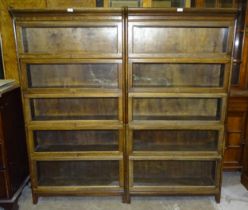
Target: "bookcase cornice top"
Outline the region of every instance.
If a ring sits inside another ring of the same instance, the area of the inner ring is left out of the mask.
[[[237,9],[224,9],[220,8],[216,9],[209,9],[203,8],[205,9],[193,8],[138,8],[69,8],[65,9],[9,9],[10,14],[14,17],[39,16],[46,16],[50,15],[57,16],[55,15],[62,16],[68,16],[77,15],[82,16],[91,14],[92,15],[120,15],[124,13],[130,15],[138,15],[161,16],[224,16],[222,17],[229,16],[235,16],[239,13]]]

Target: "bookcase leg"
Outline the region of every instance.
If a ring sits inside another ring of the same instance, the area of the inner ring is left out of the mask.
[[[38,202],[38,197],[39,199],[38,195],[37,195],[34,193],[32,193],[32,197],[33,203],[35,206]]]
[[[123,203],[130,204],[131,203],[131,199],[129,193],[124,193],[122,197],[122,201]]]
[[[122,203],[126,203],[126,197],[124,193],[122,196]]]
[[[218,203],[219,205],[221,198],[221,194],[219,193],[215,195],[215,199],[216,203]]]
[[[126,203],[129,204],[131,203],[131,198],[129,194],[126,196]]]

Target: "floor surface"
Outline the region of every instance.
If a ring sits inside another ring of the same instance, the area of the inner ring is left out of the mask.
[[[132,197],[132,201],[131,204],[123,204],[120,197],[56,197],[40,198],[38,205],[33,205],[31,199],[31,195],[30,188],[27,186],[24,190],[19,200],[19,204],[20,210],[248,210],[248,192],[240,183],[240,173],[224,173],[223,181],[222,196],[221,203],[216,205],[214,197],[180,197],[176,196],[170,197]]]

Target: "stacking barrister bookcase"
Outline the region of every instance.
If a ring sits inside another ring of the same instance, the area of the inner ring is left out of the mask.
[[[124,188],[123,163],[123,143],[124,139],[123,108],[123,100],[124,82],[122,62],[122,16],[121,9],[108,11],[98,10],[69,13],[62,11],[46,11],[16,12],[16,30],[20,62],[21,80],[24,100],[30,160],[33,194],[35,204],[39,195],[59,195],[104,194],[115,195],[122,194]]]
[[[128,138],[129,190],[130,194],[208,194],[215,195],[216,201],[220,201],[221,174],[224,140],[224,126],[226,114],[226,108],[232,58],[232,54],[234,26],[234,16],[220,11],[211,12],[192,10],[186,10],[181,13],[156,9],[144,10],[130,9],[128,17],[128,126]]]
[[[11,10],[14,19],[25,113],[34,204],[38,201],[38,196],[57,195],[123,195],[124,201],[129,203],[131,195],[165,194],[172,195],[215,195],[216,201],[220,201],[221,173],[224,141],[226,108],[232,60],[233,33],[235,26],[235,10],[205,10],[189,9],[179,13],[174,9],[125,9],[90,9],[58,10]]]

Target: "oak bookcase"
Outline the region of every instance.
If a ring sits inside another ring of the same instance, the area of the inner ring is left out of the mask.
[[[214,195],[218,203],[220,199],[221,176],[224,142],[227,101],[232,65],[232,52],[235,26],[236,10],[228,9],[203,10],[199,9],[186,9],[180,14],[175,9],[74,9],[72,13],[62,9],[30,10],[12,10],[15,27],[27,132],[34,204],[38,202],[38,196],[55,195],[123,195],[123,202],[130,202],[130,195],[172,195]]]

